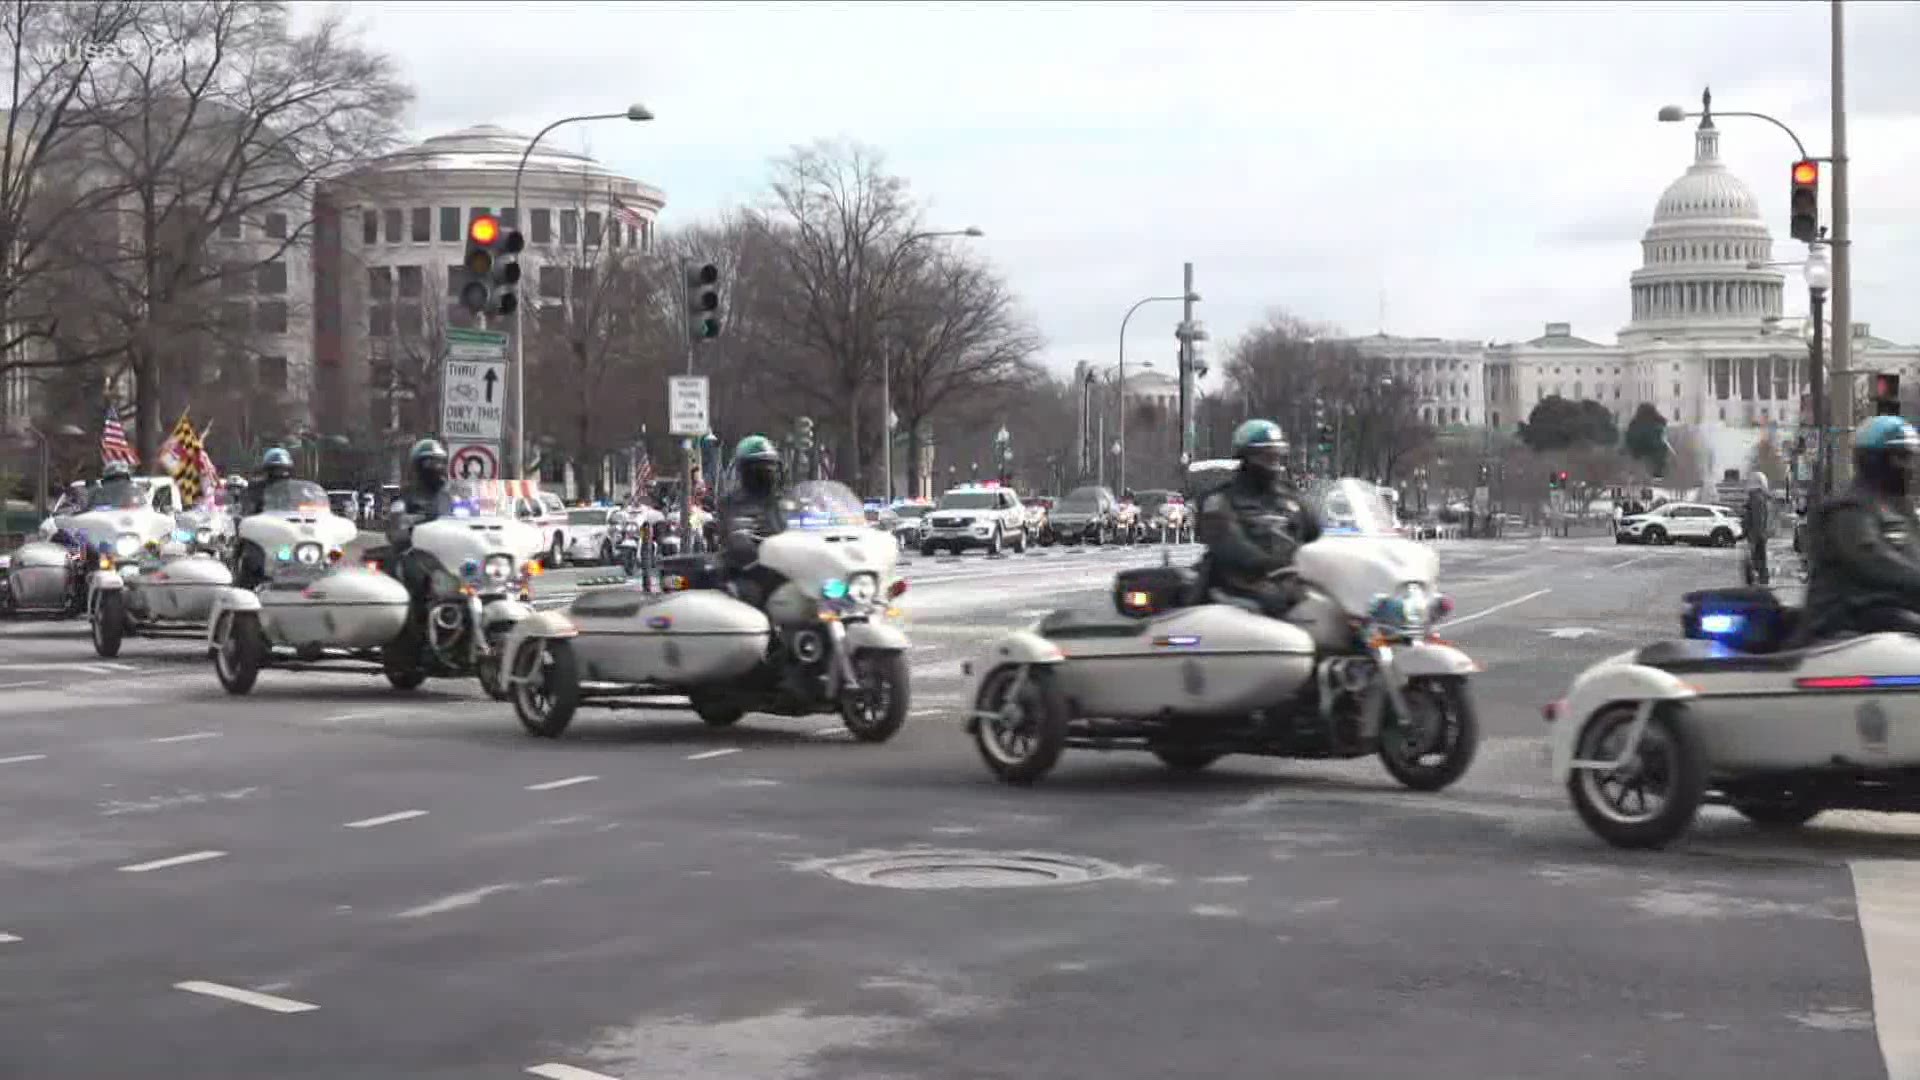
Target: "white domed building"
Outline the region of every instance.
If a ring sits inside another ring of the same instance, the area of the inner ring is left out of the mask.
[[[472,325],[472,316],[459,304],[468,223],[490,213],[524,234],[522,297],[527,306],[554,304],[589,284],[595,265],[605,257],[652,251],[664,194],[659,188],[614,172],[590,157],[543,142],[527,160],[521,189],[524,213],[513,206],[514,179],[529,136],[484,124],[428,139],[325,186],[316,216],[315,261],[316,364],[323,428],[398,446],[437,426],[437,401],[426,400],[446,327]]]
[[[1695,163],[1663,192],[1642,241],[1642,264],[1630,277],[1631,318],[1612,346],[1575,337],[1568,323],[1549,323],[1541,338],[1490,348],[1487,365],[1488,413],[1523,421],[1537,403],[1550,395],[1601,402],[1623,429],[1641,402],[1650,403],[1676,428],[1696,433],[1711,470],[1702,483],[1728,469],[1745,469],[1757,444],[1770,429],[1797,427],[1801,395],[1807,392],[1807,362],[1811,325],[1806,317],[1783,318],[1786,275],[1767,264],[1775,259],[1770,233],[1751,189],[1723,165],[1708,95],[1695,139]],[[1853,326],[1854,369],[1913,371],[1920,362],[1920,350],[1872,338],[1865,323]]]

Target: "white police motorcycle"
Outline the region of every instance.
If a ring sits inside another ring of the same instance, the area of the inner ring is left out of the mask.
[[[39,528],[39,539],[24,544],[8,558],[6,589],[0,599],[11,612],[42,611],[77,615],[89,611],[89,577],[97,570],[109,570],[123,560],[136,560],[149,551],[148,544],[160,545],[173,538],[176,525],[172,510],[177,505],[178,490],[170,478],[148,476],[121,483],[74,485]]]
[[[511,700],[525,729],[536,736],[558,737],[583,703],[614,708],[691,709],[709,726],[728,727],[752,711],[793,717],[836,712],[856,740],[883,743],[900,729],[909,710],[908,640],[888,604],[907,587],[895,575],[899,547],[867,524],[861,502],[842,483],[815,480],[797,485],[783,497],[788,527],[762,540],[744,579],[776,582],[764,600],[738,582],[723,583],[716,559],[693,554],[663,562],[663,593],[649,593],[638,586],[585,593],[564,612],[537,612],[516,627],[506,643]]]
[[[198,638],[204,635],[214,606],[221,593],[232,586],[232,571],[217,556],[215,547],[194,528],[182,526],[166,541],[148,540],[134,557],[103,559],[89,577],[87,606],[92,644],[100,658],[116,658],[126,638]]]

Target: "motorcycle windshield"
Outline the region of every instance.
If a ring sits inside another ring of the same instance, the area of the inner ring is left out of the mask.
[[[263,492],[261,505],[263,513],[330,513],[330,503],[326,492],[316,483],[300,480],[280,480],[269,483]]]
[[[1398,536],[1397,522],[1390,503],[1373,484],[1354,478],[1345,478],[1327,483],[1312,492],[1319,511],[1323,533],[1335,535]]]
[[[84,502],[84,511],[123,511],[144,509],[148,504],[148,486],[138,481],[121,480],[92,485],[88,488]]]
[[[862,502],[848,487],[836,481],[808,481],[796,485],[786,493],[783,506],[788,530],[818,530],[849,527],[866,527],[867,521]]]

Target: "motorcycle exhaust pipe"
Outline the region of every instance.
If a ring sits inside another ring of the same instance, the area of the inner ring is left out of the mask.
[[[825,652],[825,642],[818,630],[808,629],[797,632],[792,641],[792,649],[795,656],[803,663],[813,663],[819,660]]]

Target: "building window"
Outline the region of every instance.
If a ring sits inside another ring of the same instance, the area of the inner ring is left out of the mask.
[[[382,338],[391,336],[393,329],[393,308],[385,303],[373,306],[369,310],[369,337]]]
[[[236,240],[242,238],[243,233],[241,220],[236,216],[220,222],[219,235],[224,239],[232,239]]]
[[[229,335],[237,337],[246,333],[249,327],[250,307],[245,302],[235,301],[226,301],[220,305],[220,327]]]
[[[579,243],[579,213],[575,210],[562,210],[560,217],[560,239],[563,244],[571,245]]]
[[[418,304],[398,306],[395,315],[395,327],[400,336],[418,341],[422,339],[424,322],[422,309]]]
[[[547,244],[552,242],[552,212],[548,209],[534,209],[531,213],[531,242],[537,244]]]
[[[463,238],[458,207],[440,207],[439,212],[439,225],[440,241],[444,243],[459,243]]]
[[[370,246],[377,244],[379,239],[379,215],[377,210],[365,210],[363,214],[363,245]]]
[[[285,301],[264,301],[258,307],[256,313],[256,328],[260,333],[275,334],[284,334],[288,332],[288,307]]]
[[[287,357],[282,356],[264,356],[259,359],[259,383],[262,388],[276,392],[285,392],[289,386]]]
[[[384,211],[386,241],[390,244],[401,244],[404,240],[405,214],[400,208],[391,208]]]
[[[542,300],[559,300],[564,298],[565,286],[565,276],[564,267],[540,266],[538,294]]]
[[[615,220],[610,222],[607,233],[610,246],[614,248],[622,247],[623,230],[619,221]]]
[[[282,240],[286,239],[288,235],[288,219],[286,214],[278,212],[269,212],[264,219],[264,226],[267,237],[271,239]]]
[[[574,296],[583,298],[592,294],[594,281],[594,271],[592,267],[572,268],[570,279],[570,285]]]
[[[257,290],[259,294],[271,296],[285,295],[288,291],[288,268],[286,263],[281,261],[273,261],[261,265],[258,269],[258,283]]]
[[[423,268],[414,264],[397,267],[398,279],[398,294],[401,299],[418,299],[423,295],[424,279]]]
[[[585,241],[588,246],[596,246],[601,243],[602,231],[602,213],[595,211],[588,211],[585,216],[586,233]]]
[[[368,269],[368,293],[371,300],[377,303],[389,302],[392,297],[392,271],[386,267],[373,267]]]
[[[491,215],[491,208],[485,207],[469,207],[468,220],[469,224],[474,221],[482,217]]]
[[[446,270],[446,274],[448,285],[448,297],[458,299],[469,276],[464,264],[450,264]]]
[[[411,221],[410,238],[412,242],[419,243],[432,242],[432,215],[431,208],[425,207],[416,207],[411,209]]]

